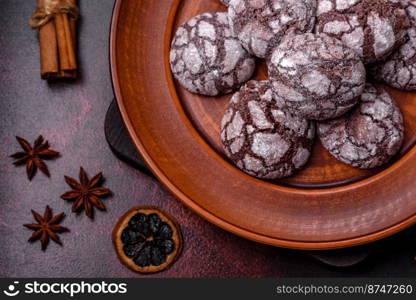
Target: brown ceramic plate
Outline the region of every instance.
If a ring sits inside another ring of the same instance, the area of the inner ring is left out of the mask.
[[[416,222],[416,150],[414,146],[416,139],[416,95],[388,89],[403,111],[406,125],[405,147],[390,165],[377,170],[363,171],[351,168],[335,160],[317,141],[311,161],[303,171],[288,179],[272,182],[261,181],[242,173],[227,161],[220,146],[219,133],[219,123],[230,96],[215,98],[202,97],[189,93],[175,83],[170,72],[168,56],[172,35],[180,24],[192,17],[203,12],[226,11],[218,0],[117,0],[115,7],[111,30],[111,69],[115,93],[124,120],[135,144],[147,163],[154,173],[178,199],[207,220],[229,231],[249,239],[277,246],[306,249],[325,249],[345,247],[370,242],[395,233]],[[265,78],[266,68],[262,64],[257,71],[256,78]]]

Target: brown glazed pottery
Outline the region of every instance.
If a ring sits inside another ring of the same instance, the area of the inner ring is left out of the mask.
[[[406,125],[405,143],[401,152],[388,166],[368,171],[354,169],[335,160],[317,141],[310,161],[304,170],[289,178],[272,182],[262,181],[244,174],[227,161],[221,146],[219,134],[220,121],[231,95],[213,98],[199,96],[187,92],[174,81],[169,66],[169,53],[172,36],[179,25],[192,17],[204,12],[226,11],[220,0],[117,0],[115,6],[111,29],[110,51],[112,78],[116,97],[125,123],[136,147],[159,180],[183,203],[207,220],[231,232],[249,239],[276,246],[303,249],[329,249],[345,247],[366,243],[388,236],[416,223],[416,147],[416,94],[403,92],[387,88],[402,110]],[[266,79],[266,68],[263,62],[258,66],[255,78]]]

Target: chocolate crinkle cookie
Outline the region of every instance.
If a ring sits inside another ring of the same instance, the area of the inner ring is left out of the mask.
[[[268,81],[250,81],[233,96],[222,120],[221,127],[221,138],[226,154],[237,167],[248,174],[263,179],[273,179],[286,177],[291,175],[297,170],[303,167],[310,157],[312,144],[315,134],[315,123],[305,120],[279,108],[272,96],[272,91]]]
[[[307,119],[316,120],[324,120],[338,117],[350,110],[357,102],[364,89],[366,73],[364,65],[357,54],[338,40],[323,34],[306,33],[301,35],[294,35],[284,38],[282,42],[274,51],[268,63],[269,75],[277,104],[281,107],[286,109]]]
[[[395,1],[381,0],[318,0],[318,4],[316,32],[325,33],[341,40],[347,45],[356,51],[363,60],[365,64],[372,63],[383,60],[406,41],[406,30],[408,26],[408,22],[406,14],[400,4]]]
[[[403,7],[405,7],[411,25],[408,30],[408,41],[404,44],[395,52],[387,58],[386,62],[380,62],[370,67],[370,74],[377,80],[383,82],[395,88],[408,91],[416,91],[416,2],[412,1],[401,1]]]
[[[318,123],[318,135],[324,147],[329,150],[332,155],[339,160],[353,167],[364,169],[368,169],[380,166],[388,162],[400,149],[403,141],[404,131],[403,118],[399,108],[387,93],[382,89],[367,83],[365,91],[361,98],[361,103],[350,113],[340,118],[322,123]]]
[[[261,58],[267,58],[270,54],[273,48],[278,45],[283,37],[288,34],[293,34],[311,32],[315,24],[316,10],[316,0],[231,0],[229,4],[229,17],[231,29],[241,42],[244,48],[254,55]]]
[[[232,35],[228,22],[227,13],[206,13],[195,17],[179,27],[172,42],[170,56],[171,69],[176,79],[188,90],[194,93],[210,96],[214,96],[229,93],[238,88],[252,76],[255,66],[255,59],[242,47],[237,38]]]

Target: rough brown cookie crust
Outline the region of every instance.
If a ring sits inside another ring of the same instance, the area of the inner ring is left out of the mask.
[[[244,48],[257,57],[264,58],[268,57],[275,46],[277,46],[285,35],[294,33],[295,34],[308,32],[312,31],[315,23],[316,9],[316,0],[231,0],[229,4],[229,17],[231,29],[241,42]]]
[[[286,37],[274,51],[268,64],[270,78],[275,98],[279,106],[287,109],[308,119],[317,120],[331,119],[342,115],[352,108],[357,102],[359,97],[364,90],[366,73],[363,63],[355,52],[336,39],[323,34],[306,34]]]
[[[374,87],[373,85],[367,84],[365,91],[361,98],[361,103],[350,113],[340,118],[322,123],[318,123],[318,135],[324,147],[329,150],[334,157],[343,162],[354,167],[364,169],[368,169],[380,166],[388,162],[400,149],[403,141],[404,131],[403,118],[399,108],[384,89]]]
[[[227,155],[238,168],[250,175],[265,179],[275,179],[290,176],[297,170],[303,167],[309,159],[312,145],[315,134],[315,123],[310,121],[300,118],[280,109],[273,100],[271,87],[268,81],[250,81],[238,92],[234,94],[222,120],[221,129],[221,139]]]
[[[378,63],[370,67],[370,74],[377,80],[385,83],[395,88],[408,91],[416,91],[416,2],[412,1],[401,1],[402,5],[405,9],[409,18],[409,21],[411,25],[408,30],[408,34],[409,40],[404,44],[400,48],[387,58],[385,62]]]
[[[229,93],[238,88],[252,76],[255,66],[255,61],[241,45],[238,40],[231,34],[226,13],[206,13],[195,17],[179,27],[172,42],[170,56],[171,69],[175,77],[180,83],[183,86],[191,92],[209,96],[213,96]]]
[[[317,21],[316,32],[325,33],[341,40],[347,45],[356,51],[366,64],[383,60],[389,55],[406,40],[406,31],[408,23],[406,14],[400,4],[393,1],[381,0],[318,0]]]

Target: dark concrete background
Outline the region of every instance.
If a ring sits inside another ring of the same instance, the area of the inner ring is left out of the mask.
[[[182,227],[184,238],[184,253],[172,268],[154,276],[161,277],[264,277],[319,276],[416,276],[416,230],[412,229],[381,244],[384,251],[378,251],[365,263],[357,267],[346,269],[335,269],[320,264],[303,252],[273,248],[241,239],[211,225],[191,212],[181,204],[155,180],[126,165],[114,157],[107,145],[103,129],[105,113],[113,97],[109,72],[108,41],[109,27],[113,4],[113,0],[80,0],[82,17],[79,34],[79,54],[82,76],[76,83],[59,83],[49,84],[39,78],[39,55],[37,35],[28,25],[28,20],[35,6],[35,0],[0,0],[0,7],[0,173],[0,277],[128,277],[141,276],[128,270],[118,261],[111,242],[111,231],[118,218],[128,209],[137,205],[158,205],[177,218]],[[64,175],[77,176],[80,166],[84,166],[91,176],[102,170],[107,180],[105,185],[114,191],[114,196],[104,202],[109,210],[105,213],[97,212],[93,222],[83,214],[71,214],[71,205],[58,197],[69,188],[63,180]],[[39,173],[30,183],[26,177],[24,166],[16,169],[8,155],[20,150],[14,136],[19,135],[33,142],[39,133],[44,135],[63,156],[57,160],[47,163],[52,175],[50,179]],[[69,227],[71,232],[60,235],[65,246],[61,247],[52,242],[45,252],[40,251],[40,243],[30,244],[26,242],[32,232],[21,225],[32,221],[31,208],[43,213],[45,205],[50,205],[56,213],[64,212],[68,215],[61,225]]]

